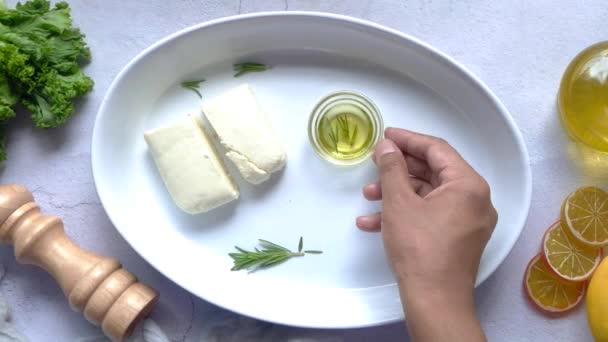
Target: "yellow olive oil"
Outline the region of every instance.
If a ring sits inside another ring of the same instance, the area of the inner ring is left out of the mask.
[[[603,42],[592,46],[581,52],[566,69],[561,82],[558,98],[559,109],[563,125],[571,136],[576,140],[594,149],[604,152],[608,152],[608,42]]]
[[[335,165],[346,166],[351,166],[359,164],[368,159],[373,153],[374,148],[383,136],[383,121],[379,110],[371,100],[362,94],[353,91],[343,90],[325,95],[314,107],[309,118],[308,127],[308,134],[312,148],[320,157]]]
[[[373,131],[372,122],[368,114],[358,106],[348,103],[335,105],[327,110],[322,117],[319,125],[317,134],[320,147],[329,155],[334,158],[341,160],[348,160],[357,158],[368,152],[373,140]]]

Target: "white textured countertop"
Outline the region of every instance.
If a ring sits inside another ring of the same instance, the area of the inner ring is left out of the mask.
[[[84,247],[117,258],[142,280],[160,291],[162,299],[151,317],[172,341],[407,341],[407,333],[402,323],[357,330],[309,330],[270,325],[229,313],[191,295],[157,272],[134,252],[109,222],[96,195],[90,166],[90,144],[95,115],[107,88],[120,69],[140,51],[159,39],[182,28],[215,18],[248,12],[278,10],[305,10],[335,12],[374,21],[416,36],[454,57],[485,81],[510,110],[525,138],[530,154],[534,180],[532,204],[528,223],[521,237],[504,263],[477,291],[477,306],[484,329],[491,341],[591,341],[583,307],[562,318],[553,319],[540,315],[528,305],[522,291],[522,274],[529,259],[538,251],[543,230],[558,218],[559,206],[565,195],[579,186],[589,184],[606,185],[608,170],[585,172],[571,157],[569,142],[559,122],[555,106],[555,97],[560,77],[568,62],[583,48],[608,37],[608,3],[604,0],[571,1],[537,0],[488,1],[484,0],[343,0],[337,1],[315,0],[145,0],[70,0],[75,20],[85,34],[93,52],[93,60],[86,71],[97,82],[93,93],[80,103],[76,116],[63,128],[46,131],[35,130],[25,112],[8,126],[9,159],[0,175],[2,183],[17,182],[30,188],[45,211],[63,217],[69,235]],[[12,248],[1,246],[0,259],[6,271],[0,282],[0,294],[8,301],[15,329],[33,341],[52,341],[96,340],[101,332],[70,310],[62,293],[49,276],[35,267],[16,264]],[[4,325],[0,314],[0,330]]]

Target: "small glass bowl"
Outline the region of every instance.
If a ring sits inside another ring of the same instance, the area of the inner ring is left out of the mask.
[[[309,139],[312,146],[315,151],[319,156],[333,164],[345,166],[355,165],[361,163],[369,158],[372,154],[376,145],[382,138],[384,129],[382,117],[379,110],[369,98],[359,93],[352,91],[343,90],[331,93],[322,98],[314,108],[309,118],[308,129]],[[331,109],[339,105],[348,105],[357,107],[366,117],[369,121],[371,125],[371,138],[369,142],[351,158],[346,157],[338,158],[324,148],[320,142],[320,138],[318,134],[320,125],[325,115],[329,113]]]

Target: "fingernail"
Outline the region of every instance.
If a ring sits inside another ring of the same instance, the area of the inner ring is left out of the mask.
[[[363,231],[367,231],[371,230],[366,226],[366,218],[363,216],[358,216],[356,220],[356,224],[357,228]]]
[[[383,139],[377,146],[375,152],[376,157],[379,157],[389,153],[392,153],[397,151],[395,144],[391,141],[387,139]]]

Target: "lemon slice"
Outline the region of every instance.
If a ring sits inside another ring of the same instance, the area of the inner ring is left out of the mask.
[[[576,239],[587,245],[595,247],[600,247],[608,245],[608,194],[599,188],[593,187],[585,187],[577,190],[567,197],[562,207],[562,221]]]
[[[600,248],[596,248],[583,245],[570,235],[567,228],[562,227],[561,223],[557,222],[550,227],[545,234],[543,241],[543,250],[545,259],[550,269],[555,272],[558,276],[568,281],[582,281],[588,279],[593,273],[601,261],[601,257],[602,253]]]
[[[524,288],[529,298],[533,304],[543,311],[551,313],[563,313],[573,308],[580,303],[585,293],[585,288],[586,282],[566,282],[558,277],[550,270],[542,259],[542,255],[538,254],[529,262],[524,279]]]
[[[587,315],[591,331],[597,342],[608,342],[608,291],[605,290],[608,288],[608,258],[601,262],[601,264],[591,279],[588,289],[586,301],[587,311]]]

